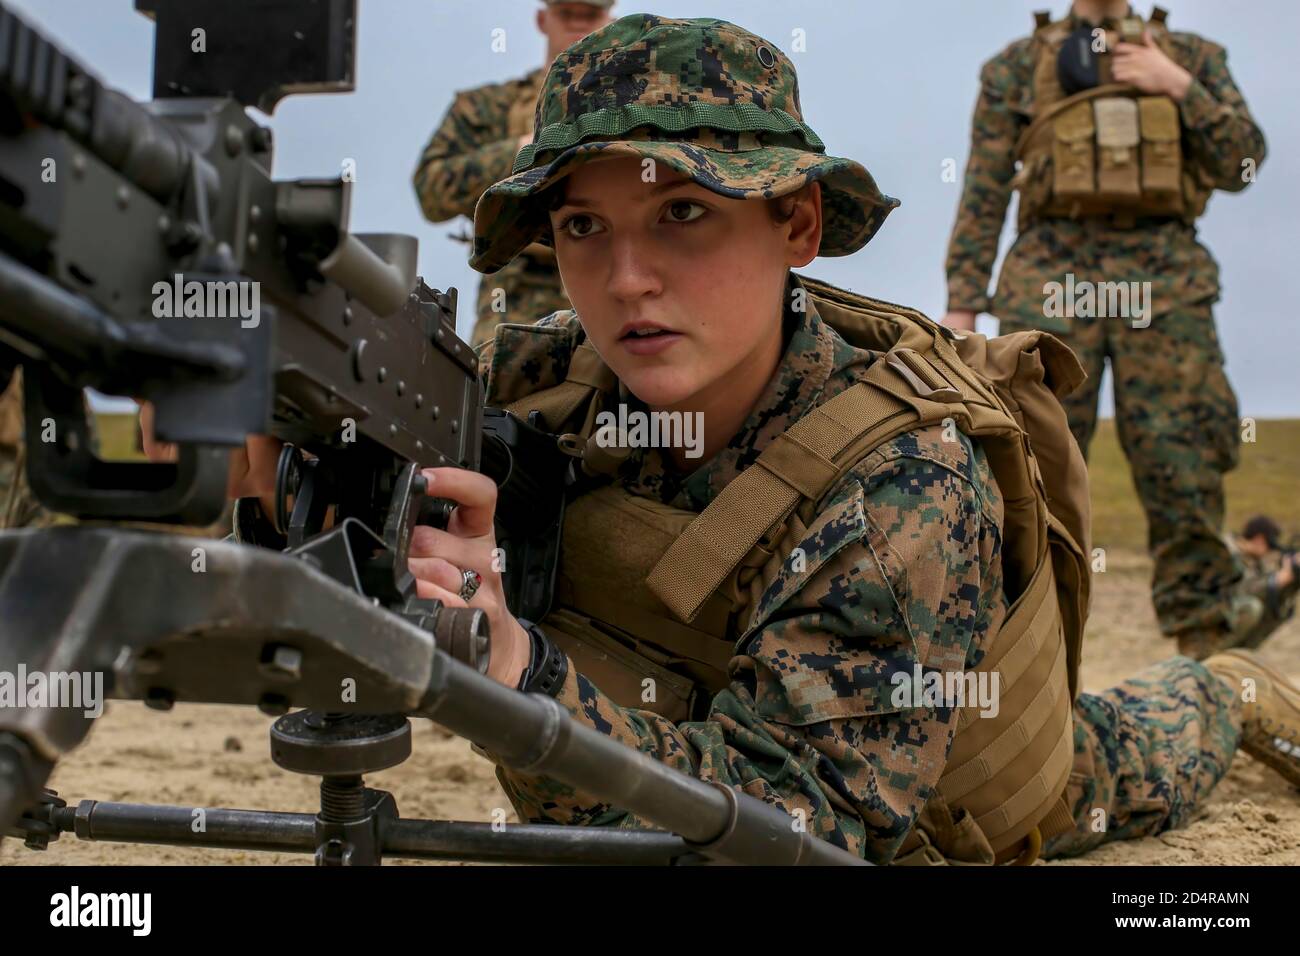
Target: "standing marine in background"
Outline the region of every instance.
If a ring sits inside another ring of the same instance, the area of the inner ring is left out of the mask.
[[[1118,433],[1148,520],[1148,545],[1154,565],[1151,593],[1162,633],[1177,639],[1179,651],[1198,658],[1240,643],[1257,626],[1256,603],[1242,589],[1242,569],[1223,538],[1224,474],[1238,463],[1239,417],[1236,397],[1226,375],[1211,307],[1220,293],[1217,263],[1197,240],[1195,224],[1214,189],[1238,192],[1250,184],[1266,144],[1228,70],[1224,48],[1194,34],[1168,31],[1160,7],[1144,22],[1123,1],[1075,0],[1067,18],[1052,23],[1046,13],[1036,14],[1036,30],[984,64],[972,126],[971,152],[947,258],[948,326],[972,330],[976,314],[989,311],[1000,320],[1002,333],[1029,328],[1048,330],[1074,349],[1089,377],[1065,402],[1071,428],[1085,454],[1095,429],[1098,389],[1105,359],[1111,362]],[[991,300],[987,288],[1011,191],[1019,191],[1018,237],[1006,257]]]
[[[614,0],[545,0],[545,7],[536,12],[536,25],[547,41],[546,64],[518,79],[460,92],[422,153],[413,181],[423,213],[431,222],[443,222],[460,215],[473,219],[475,205],[486,187],[510,176],[517,151],[532,141],[534,110],[546,67],[562,50],[610,22]],[[476,346],[492,338],[498,325],[504,322],[528,322],[571,306],[564,292],[552,248],[534,242],[512,261],[480,282],[471,343]]]

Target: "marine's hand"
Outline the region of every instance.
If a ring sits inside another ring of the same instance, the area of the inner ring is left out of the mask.
[[[178,447],[175,443],[161,442],[157,440],[154,434],[154,410],[151,402],[137,400],[139,405],[139,423],[141,431],[141,441],[143,450],[146,456],[151,462],[162,463],[173,463],[177,461],[179,452]]]
[[[1127,83],[1148,94],[1167,94],[1178,102],[1184,98],[1192,80],[1192,74],[1173,61],[1152,41],[1149,31],[1143,33],[1143,41],[1139,44],[1119,42],[1114,49],[1112,77],[1116,82]]]
[[[281,440],[269,436],[251,435],[246,438],[245,447],[233,449],[231,453],[227,494],[229,498],[257,497],[261,500],[264,512],[269,515],[275,513],[274,497],[278,462],[283,445]]]
[[[964,331],[974,331],[975,327],[976,312],[969,310],[949,310],[942,320],[942,324],[955,330]]]
[[[488,616],[491,643],[488,676],[509,687],[516,687],[531,656],[531,642],[527,633],[507,608],[497,555],[493,524],[498,486],[485,475],[460,468],[445,467],[424,469],[429,495],[457,502],[445,531],[426,526],[417,526],[411,537],[409,567],[416,580],[419,597],[438,599],[448,606],[481,608]],[[481,585],[468,602],[459,596],[466,570],[476,571],[481,577]]]
[[[267,514],[274,514],[274,493],[277,465],[283,442],[270,436],[255,435],[247,437],[244,448],[233,449],[230,455],[227,492],[228,498],[259,497]],[[143,450],[147,458],[155,462],[176,462],[178,458],[177,444],[157,441],[154,435],[154,410],[151,402],[141,401],[139,417]]]

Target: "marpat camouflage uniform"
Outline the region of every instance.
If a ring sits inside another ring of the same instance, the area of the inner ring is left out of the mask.
[[[473,217],[475,204],[486,187],[509,176],[520,136],[531,133],[536,99],[546,69],[539,68],[521,79],[460,92],[424,150],[413,179],[424,216],[438,223],[460,216]],[[480,281],[471,343],[477,345],[490,339],[501,322],[529,322],[555,311],[571,307],[564,293],[552,250],[536,242],[507,265]]]
[[[1162,630],[1166,635],[1231,627],[1239,572],[1221,535],[1224,512],[1223,474],[1238,463],[1239,419],[1237,400],[1229,383],[1211,309],[1219,294],[1218,264],[1197,240],[1195,228],[1179,220],[1147,221],[1125,230],[1102,219],[1044,219],[1024,225],[1005,259],[992,300],[986,292],[1010,195],[1016,142],[1033,114],[1034,45],[1029,37],[1013,43],[983,66],[964,185],[947,257],[948,309],[993,313],[1005,332],[1034,327],[1051,331],[1074,349],[1090,378],[1064,401],[1072,429],[1085,455],[1095,428],[1098,391],[1104,360],[1109,357],[1114,377],[1117,426],[1148,521],[1149,549],[1154,562],[1153,599]],[[1229,72],[1224,48],[1191,33],[1170,32],[1177,62],[1192,73],[1193,80],[1179,108],[1186,152],[1212,177],[1215,188],[1235,192],[1244,189],[1243,163],[1262,163],[1266,144]],[[1151,282],[1150,327],[1131,327],[1123,319],[1046,317],[1046,283],[1066,283],[1066,274],[1096,282]],[[1082,22],[1070,13],[1070,28]]]
[[[942,427],[932,425],[905,433],[875,448],[836,484],[798,547],[805,561],[785,564],[755,604],[746,635],[728,664],[728,686],[711,697],[705,719],[672,722],[649,710],[618,705],[571,663],[556,697],[575,720],[693,776],[735,787],[804,819],[810,832],[877,863],[893,859],[938,784],[951,750],[959,711],[900,699],[892,676],[914,669],[960,670],[976,666],[1008,610],[1002,579],[1003,502],[984,450],[964,435],[945,441]],[[473,266],[493,269],[545,229],[525,201],[584,162],[602,155],[649,156],[716,192],[737,198],[783,195],[812,179],[822,185],[824,224],[821,255],[847,255],[870,239],[896,201],[883,197],[862,165],[828,155],[802,119],[792,65],[761,39],[724,22],[635,15],[620,19],[558,57],[539,105],[539,133],[520,157],[521,172],[490,189],[478,206]],[[1189,658],[1176,657],[1103,694],[1081,694],[1074,709],[1074,766],[1066,793],[1076,826],[1046,843],[1049,856],[1081,852],[1104,840],[1151,834],[1182,824],[1228,768],[1242,735],[1242,708],[1232,685]],[[657,448],[633,447],[615,478],[630,495],[698,514],[792,424],[864,377],[878,354],[851,347],[810,307],[800,312],[786,299],[784,356],[744,424],[722,450],[684,475]],[[585,334],[575,312],[561,311],[532,326],[505,324],[480,352],[489,405],[502,406],[563,382]],[[500,767],[497,777],[525,821],[638,828],[648,823],[556,781]],[[609,123],[595,141],[575,128],[573,114],[625,111],[633,103],[666,126]],[[626,401],[629,415],[648,409],[623,388],[606,393],[604,411]],[[680,109],[742,131],[673,124]],[[644,83],[632,63],[656,78]]]
[[[905,434],[877,449],[846,476],[817,523],[818,532],[800,545],[808,559],[802,574],[787,568],[762,598],[761,626],[730,665],[731,686],[714,697],[707,719],[673,724],[653,712],[618,706],[572,667],[557,698],[575,719],[694,776],[735,786],[792,814],[801,810],[811,832],[880,864],[892,858],[940,779],[951,746],[958,712],[954,708],[893,707],[891,676],[900,671],[973,668],[1007,610],[1001,579],[1001,500],[984,453],[964,436],[950,443],[936,426]],[[1047,842],[1044,855],[1080,853],[1106,840],[1154,834],[1184,823],[1229,767],[1241,733],[1236,695],[1198,663],[1178,656],[1101,695],[1081,694],[1075,706],[1075,762],[1067,795],[1078,827]],[[863,377],[873,354],[850,347],[812,311],[786,316],[793,330],[783,361],[743,428],[720,453],[687,476],[676,473],[656,449],[635,449],[621,471],[621,481],[631,493],[699,512],[795,420]],[[489,385],[488,404],[501,405],[565,380],[570,355],[584,337],[577,316],[566,310],[531,328],[504,326],[482,353]],[[497,777],[525,821],[637,828],[650,824],[552,780],[500,769]],[[1096,832],[1097,809],[1104,810],[1107,828]],[[646,407],[628,395],[629,411]]]

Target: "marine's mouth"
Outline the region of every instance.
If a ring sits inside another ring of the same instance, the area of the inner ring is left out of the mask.
[[[679,334],[670,329],[663,327],[652,321],[642,320],[633,320],[626,323],[619,329],[618,341],[636,340],[656,337],[662,335],[670,335]]]
[[[648,328],[629,332],[621,338],[626,339],[640,339],[667,334],[675,334],[668,330],[655,328]]]

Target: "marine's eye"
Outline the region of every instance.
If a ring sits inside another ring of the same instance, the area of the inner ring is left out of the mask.
[[[665,211],[667,220],[674,223],[685,223],[697,219],[707,211],[705,207],[698,203],[686,200],[677,200],[668,204]]]
[[[579,239],[595,234],[603,230],[595,219],[589,215],[580,213],[569,217],[561,224],[561,228],[572,238]]]

